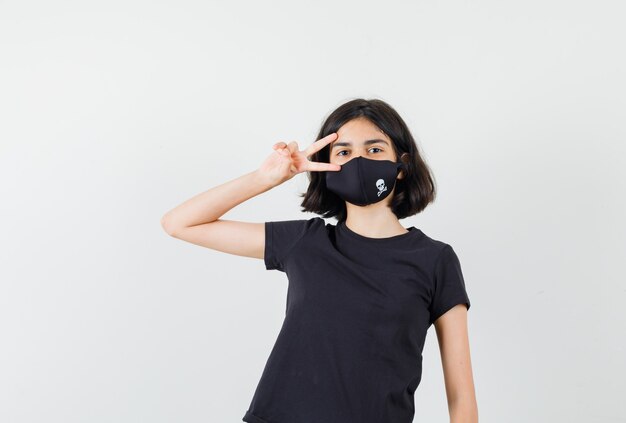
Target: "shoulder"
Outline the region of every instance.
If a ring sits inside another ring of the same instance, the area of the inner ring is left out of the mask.
[[[265,221],[265,251],[264,256],[267,269],[276,269],[284,271],[294,251],[297,250],[296,246],[301,245],[303,239],[309,238],[320,228],[324,228],[325,223],[324,220],[318,217],[314,217],[307,219],[301,219]]]
[[[325,226],[325,220],[319,217],[311,217],[313,218],[303,219],[280,220],[270,221],[266,221],[264,225],[279,228],[284,228],[294,230],[300,230],[304,231],[316,227]]]
[[[449,243],[442,240],[431,237],[422,230],[423,235],[420,239],[423,248],[429,251],[431,256],[437,258],[444,254],[453,247]]]
[[[302,237],[306,234],[324,227],[326,222],[320,217],[313,217],[306,219],[295,219],[287,220],[265,221],[266,234],[271,238],[292,239],[297,239]]]
[[[431,275],[435,276],[437,272],[446,267],[453,265],[460,266],[460,260],[452,243],[440,239],[434,238],[424,233],[420,240],[420,256],[424,261],[421,262],[430,270]]]

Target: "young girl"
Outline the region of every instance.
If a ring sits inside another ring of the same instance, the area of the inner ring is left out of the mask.
[[[285,272],[288,278],[286,317],[250,404],[242,420],[251,423],[411,423],[414,416],[414,394],[422,375],[422,352],[428,328],[434,323],[440,350],[451,422],[478,422],[467,329],[467,312],[470,307],[459,260],[450,244],[431,238],[415,226],[404,228],[398,220],[420,213],[436,197],[433,177],[404,121],[391,106],[380,100],[355,99],[344,104],[331,113],[322,125],[317,141],[301,151],[296,141],[275,143],[274,150],[256,170],[197,195],[164,215],[162,225],[171,236],[226,253],[263,259],[266,268]],[[305,171],[310,182],[301,205],[303,210],[323,216],[306,219],[252,223],[218,219],[233,207],[282,183]],[[323,218],[336,217],[337,225],[326,223]]]

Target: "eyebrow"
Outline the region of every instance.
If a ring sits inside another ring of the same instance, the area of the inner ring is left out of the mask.
[[[382,139],[371,139],[363,142],[363,145],[367,146],[368,145],[379,143],[382,143],[388,145],[390,144],[386,141]],[[351,142],[347,141],[336,141],[332,146],[333,150],[335,147],[344,146],[351,146],[352,144]]]

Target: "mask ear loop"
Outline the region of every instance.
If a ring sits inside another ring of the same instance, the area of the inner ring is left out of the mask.
[[[409,170],[409,166],[406,164],[400,159],[399,159],[397,163],[399,164],[398,169],[400,169],[404,171],[405,175],[405,177]],[[407,155],[409,154],[405,152],[401,154],[400,157],[405,157],[403,156]]]
[[[405,163],[401,162],[397,162],[397,169],[399,170],[403,170],[406,174],[408,171],[408,167]]]

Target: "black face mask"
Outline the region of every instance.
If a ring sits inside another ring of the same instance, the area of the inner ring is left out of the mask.
[[[372,204],[380,201],[387,197],[394,188],[399,170],[405,168],[404,164],[400,162],[395,162],[388,160],[374,160],[358,156],[341,165],[341,170],[337,171],[327,171],[325,176],[327,188],[349,203],[361,206]]]

